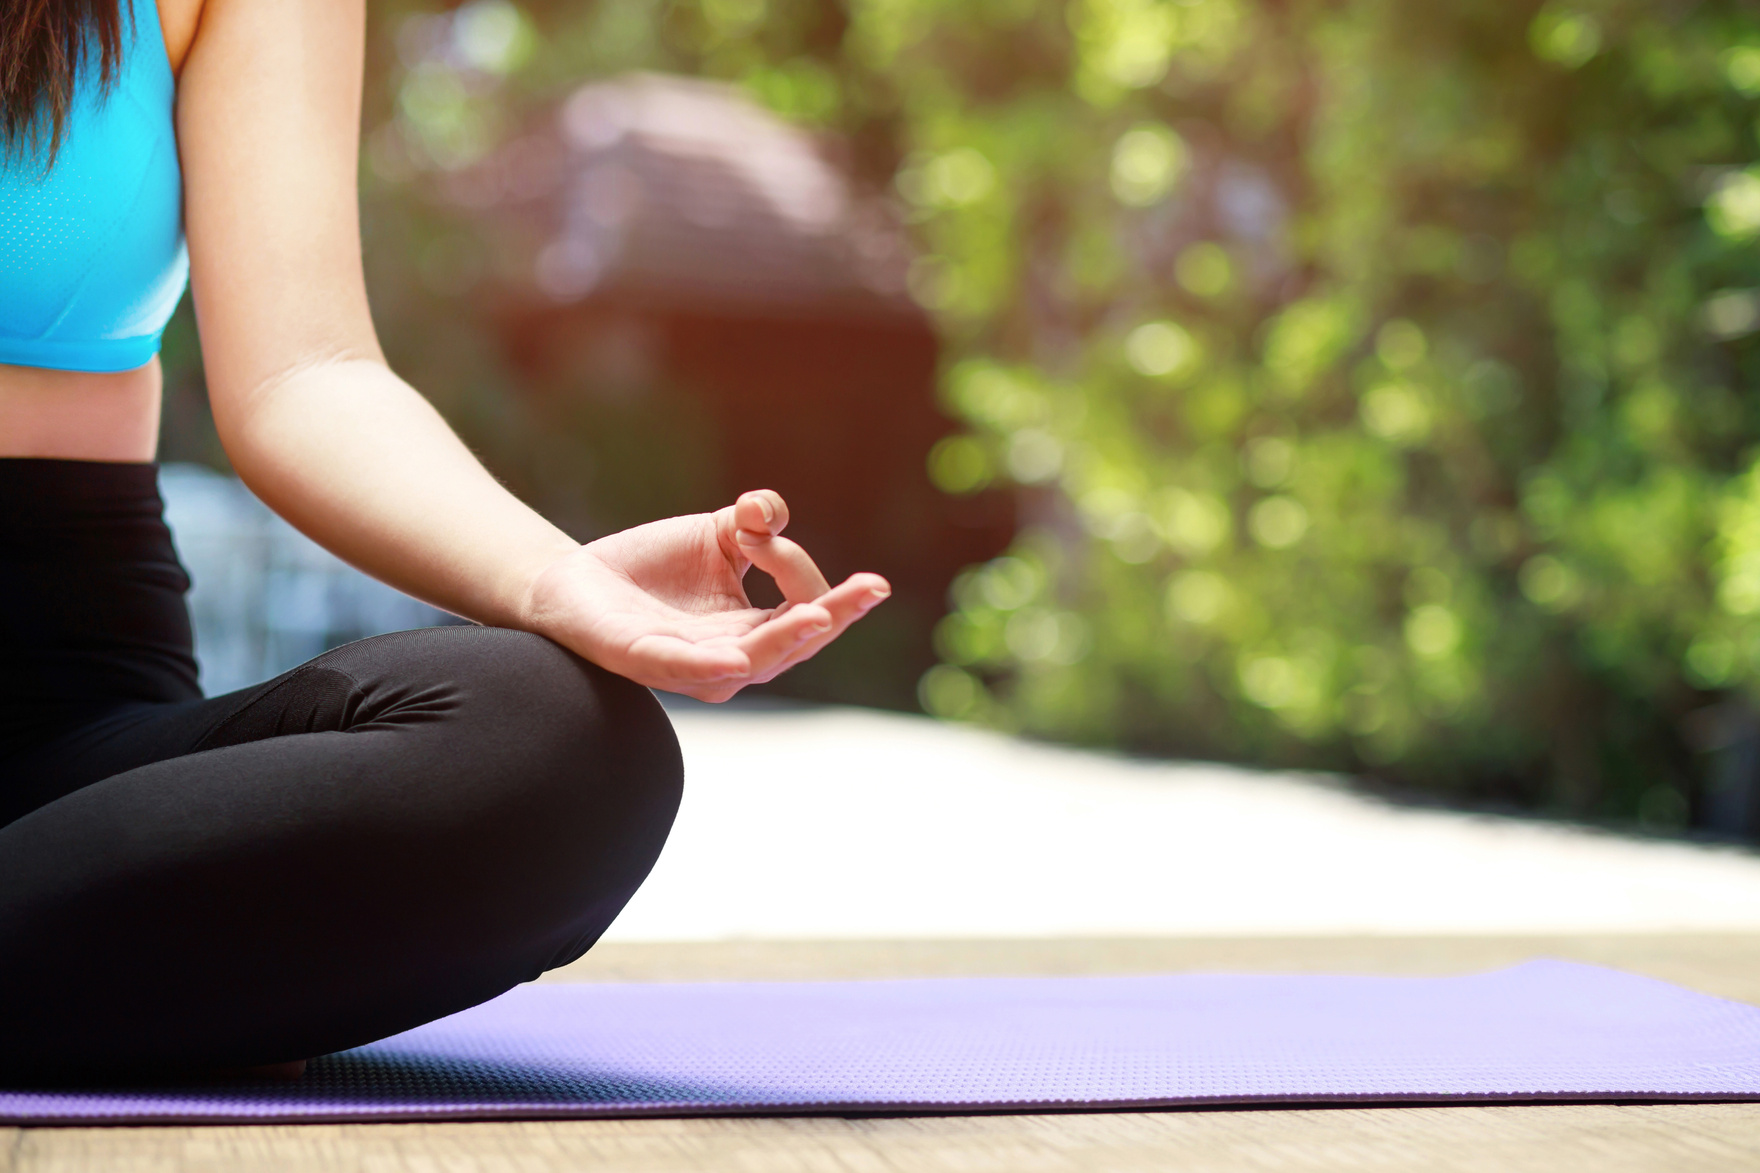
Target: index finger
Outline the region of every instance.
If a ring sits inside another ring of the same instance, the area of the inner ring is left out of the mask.
[[[826,579],[806,551],[790,539],[738,529],[735,536],[741,552],[757,567],[772,577],[788,601],[795,604],[809,603],[823,595],[830,589]]]
[[[779,536],[789,519],[788,505],[775,490],[761,489],[742,494],[731,511],[726,514],[724,524],[731,526],[734,543],[742,556],[774,579],[787,601],[796,604],[809,603],[827,592],[829,584],[812,559],[797,543]]]

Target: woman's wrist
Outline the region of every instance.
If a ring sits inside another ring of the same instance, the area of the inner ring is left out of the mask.
[[[534,551],[532,559],[520,576],[520,585],[516,592],[516,619],[511,625],[555,639],[564,612],[557,602],[561,581],[565,573],[564,564],[584,547],[558,530],[557,539]]]

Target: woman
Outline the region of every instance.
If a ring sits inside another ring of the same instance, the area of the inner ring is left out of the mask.
[[[889,593],[884,579],[863,573],[831,589],[802,549],[779,536],[788,512],[776,493],[754,492],[715,514],[669,519],[580,546],[500,488],[421,397],[386,368],[373,331],[360,266],[355,188],[364,0],[24,0],[7,8],[0,49],[0,523],[0,1071],[9,1079],[285,1065],[384,1036],[481,1001],[585,952],[647,874],[671,825],[682,776],[676,742],[648,687],[718,702],[811,656]],[[216,427],[237,473],[274,509],[320,543],[378,578],[480,624],[384,636],[338,649],[259,687],[204,700],[196,685],[181,571],[161,519],[153,464],[160,393],[158,337],[184,286],[188,265]],[[774,576],[788,602],[772,612],[752,608],[740,585],[749,564]]]

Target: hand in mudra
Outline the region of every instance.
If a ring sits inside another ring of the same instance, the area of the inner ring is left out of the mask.
[[[787,506],[775,491],[762,490],[742,495],[736,504],[713,513],[676,517],[632,528],[587,544],[549,566],[534,584],[532,599],[537,630],[593,662],[641,684],[710,701],[726,700],[748,684],[765,682],[815,654],[891,593],[885,578],[861,572],[832,589],[803,548],[779,535],[788,520]],[[774,609],[754,608],[743,590],[743,574],[754,565],[775,579],[787,602]]]

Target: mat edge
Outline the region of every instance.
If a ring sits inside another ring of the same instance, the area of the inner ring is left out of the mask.
[[[1367,1106],[1386,1107],[1562,1105],[1610,1105],[1760,1103],[1759,1091],[1742,1093],[1547,1093],[1399,1095],[1347,1094],[1328,1096],[1244,1096],[1080,1102],[1017,1101],[976,1104],[931,1102],[842,1102],[788,1105],[619,1108],[587,1111],[537,1105],[421,1111],[327,1112],[252,1115],[165,1114],[16,1116],[0,1112],[0,1127],[250,1126],[254,1125],[630,1119],[701,1118],[876,1117],[1085,1114],[1182,1110],[1264,1110]]]

